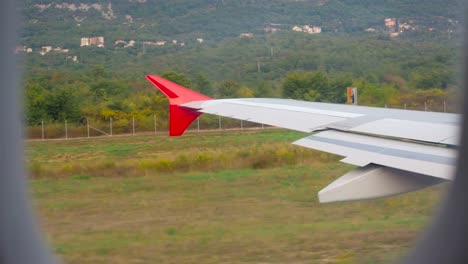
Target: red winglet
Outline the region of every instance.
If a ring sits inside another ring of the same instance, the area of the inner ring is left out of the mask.
[[[145,77],[157,88],[168,97],[170,105],[170,127],[169,132],[170,136],[181,136],[187,128],[201,113],[191,109],[182,107],[179,105],[194,101],[200,101],[211,100],[212,98],[206,96],[193,91],[177,84],[155,75],[149,75]]]

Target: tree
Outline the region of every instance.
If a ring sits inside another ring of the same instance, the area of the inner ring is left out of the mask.
[[[405,104],[411,108],[416,108],[422,110],[425,104],[431,111],[436,110],[437,106],[439,112],[444,110],[443,106],[444,102],[449,100],[449,95],[446,91],[439,89],[429,89],[427,90],[420,90],[412,91],[408,93],[403,94],[399,97],[401,104]]]
[[[324,101],[335,103],[345,103],[346,101],[346,88],[352,86],[352,79],[350,76],[346,75],[339,75],[330,81],[328,90],[324,99]]]
[[[209,80],[204,76],[200,74],[198,74],[195,76],[193,88],[196,91],[200,92],[200,93],[208,96],[212,96],[213,94],[213,88]]]
[[[399,104],[398,97],[399,99],[399,92],[394,86],[390,84],[380,85],[369,81],[365,79],[358,79],[354,80],[352,86],[358,88],[358,100],[359,104],[369,106],[375,106],[382,107],[385,105],[391,106],[392,105]]]
[[[310,90],[303,94],[303,99],[307,101],[313,101],[311,102],[319,101],[321,95],[318,91],[314,90]]]
[[[105,67],[103,65],[99,64],[98,65],[94,65],[91,70],[91,74],[93,79],[98,80],[96,79],[104,78],[105,76]]]
[[[36,81],[30,81],[26,86],[25,96],[26,98],[26,122],[31,125],[40,123],[43,119],[47,117],[47,114],[45,110],[46,101],[47,95],[47,91],[41,87],[40,83]]]
[[[303,73],[301,72],[293,72],[288,74],[286,79],[283,85],[283,95],[289,98],[318,101],[323,100],[328,92],[330,87],[328,78],[326,74],[322,72]]]
[[[235,96],[239,98],[249,98],[254,96],[254,94],[253,90],[246,86],[243,86],[235,92]]]
[[[236,93],[239,88],[240,90],[240,84],[235,81],[231,80],[224,80],[226,81],[222,81],[217,87],[219,97],[224,98],[231,98],[236,96]]]
[[[49,96],[45,105],[45,109],[48,117],[52,120],[56,121],[61,120],[78,120],[80,116],[80,103],[79,99],[71,92],[67,88],[63,88],[50,95]]]
[[[284,97],[296,99],[303,99],[303,95],[307,92],[309,86],[308,82],[308,78],[306,74],[307,73],[296,72],[292,72],[287,75],[286,79],[283,84],[283,93]]]
[[[190,88],[191,88],[192,84],[192,81],[187,77],[184,74],[173,71],[166,71],[161,74],[161,77],[171,81],[185,87]]]
[[[310,75],[309,83],[309,87],[306,93],[304,94],[310,94],[311,90],[320,95],[315,99],[318,100],[322,100],[327,97],[326,96],[330,89],[329,88],[329,81],[327,76],[325,73],[318,71],[320,72],[315,72]]]
[[[109,100],[111,96],[112,97],[121,96],[126,95],[129,91],[129,87],[123,84],[123,83],[116,80],[103,79],[101,80],[95,81],[95,82],[91,84],[90,88],[91,90],[98,99]]]
[[[429,89],[433,88],[444,89],[448,87],[449,83],[453,82],[453,73],[444,68],[436,68],[432,67],[428,69],[418,69],[411,73],[410,77],[411,81],[415,88],[422,89]]]
[[[254,93],[255,97],[265,97],[265,98],[274,96],[275,94],[275,88],[271,82],[270,82],[263,81],[258,84],[257,88]]]

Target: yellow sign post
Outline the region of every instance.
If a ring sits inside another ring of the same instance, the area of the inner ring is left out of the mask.
[[[352,104],[357,105],[357,88],[355,87],[347,87],[347,104]]]

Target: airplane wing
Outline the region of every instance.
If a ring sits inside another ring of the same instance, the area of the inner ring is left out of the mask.
[[[447,181],[452,180],[456,162],[461,116],[456,114],[417,111],[310,102],[287,99],[253,98],[227,99],[212,99],[152,74],[145,77],[168,97],[170,102],[170,136],[181,136],[186,129],[201,113],[206,113],[243,120],[261,123],[293,130],[312,133],[310,136],[297,140],[293,144],[343,156],[342,162],[355,165],[358,167],[342,176],[319,192],[318,196],[321,203],[381,198],[416,190]]]

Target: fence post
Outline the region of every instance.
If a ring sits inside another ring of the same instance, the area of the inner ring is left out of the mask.
[[[219,116],[219,130],[222,130],[221,121],[221,116]]]
[[[65,138],[68,139],[68,129],[67,120],[65,120]]]
[[[133,137],[135,134],[135,118],[136,117],[132,116],[132,124],[133,128],[132,133]]]
[[[42,129],[41,127],[42,135],[42,141],[46,140],[45,139],[44,125],[44,121],[42,119],[41,121],[41,125]]]
[[[197,117],[197,132],[201,131],[200,130],[200,122],[199,121],[200,117]]]
[[[154,115],[154,133],[156,136],[157,132],[157,118],[155,113]]]
[[[110,119],[110,136],[113,136],[113,120],[111,116]]]
[[[424,102],[424,111],[427,111],[427,102]]]
[[[447,107],[445,99],[444,102],[444,112],[447,112]]]
[[[405,102],[404,107],[405,111],[407,108],[407,104]]]
[[[89,123],[89,119],[88,118],[86,119],[87,123],[87,137],[90,138],[90,130]]]

